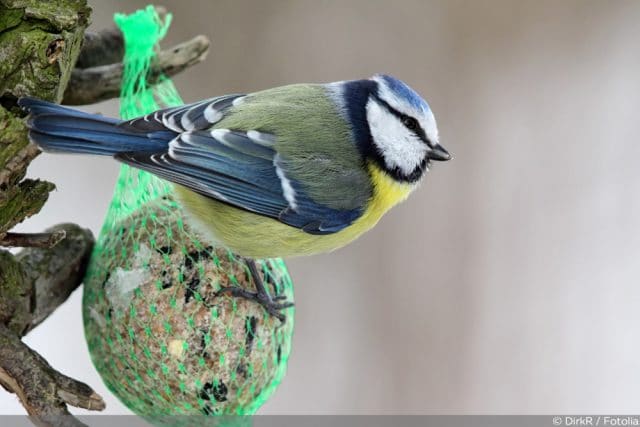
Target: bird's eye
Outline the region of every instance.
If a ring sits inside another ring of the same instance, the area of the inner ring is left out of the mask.
[[[402,122],[408,129],[412,131],[416,131],[419,129],[419,125],[416,119],[412,117],[408,116],[404,116],[403,118],[402,116]]]

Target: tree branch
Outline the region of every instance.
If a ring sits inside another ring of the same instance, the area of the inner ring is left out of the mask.
[[[91,232],[74,224],[61,224],[46,230],[44,234],[52,236],[65,236],[61,241],[51,248],[35,247],[24,249],[15,256],[24,271],[26,282],[31,283],[32,290],[30,298],[33,302],[33,306],[20,329],[24,335],[34,328],[50,315],[55,309],[65,301],[68,297],[82,282],[95,240]]]
[[[53,248],[29,248],[22,251],[15,257],[5,251],[0,252],[0,263],[4,266],[0,273],[0,384],[7,390],[16,394],[27,411],[38,424],[60,426],[83,425],[69,415],[66,404],[93,410],[104,410],[103,399],[87,385],[64,375],[53,368],[37,353],[21,341],[21,337],[38,325],[66,299],[82,282],[87,262],[93,248],[94,240],[91,232],[72,224],[62,224],[47,230],[47,234],[67,236]]]
[[[0,246],[9,247],[28,247],[47,248],[51,248],[65,238],[65,233],[63,229],[58,232],[52,233],[17,233],[7,232],[0,240]]]
[[[69,84],[63,98],[63,104],[74,105],[92,104],[119,96],[124,68],[122,62],[105,65],[99,65],[88,68],[77,68],[73,70]],[[205,36],[200,35],[190,40],[158,53],[152,64],[148,80],[150,84],[155,84],[162,75],[170,77],[205,59],[210,43]],[[107,35],[100,41],[92,44],[99,47],[90,47],[95,52],[99,52],[104,46],[116,44],[108,38],[110,33],[104,33]],[[84,63],[98,63],[88,53]]]
[[[25,344],[13,333],[7,329],[4,325],[0,325],[0,380],[0,384],[7,390],[16,394],[35,424],[51,426],[85,426],[72,416],[67,409],[67,404],[91,410],[101,410],[105,407],[103,399],[87,385],[62,374],[50,366],[45,359]]]
[[[75,67],[79,69],[83,69],[120,62],[122,61],[124,54],[124,41],[122,33],[117,27],[112,27],[95,32],[91,32],[87,31],[84,36],[83,46],[77,61]]]

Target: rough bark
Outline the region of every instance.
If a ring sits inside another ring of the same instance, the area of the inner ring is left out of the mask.
[[[16,256],[0,249],[0,385],[17,396],[34,422],[41,425],[79,425],[78,421],[68,415],[67,404],[93,409],[102,409],[105,403],[89,386],[57,372],[35,351],[24,344],[21,338],[49,315],[80,283],[93,243],[92,233],[69,224],[59,226],[45,233],[30,235],[9,232],[13,227],[41,209],[55,185],[35,179],[25,179],[27,167],[40,151],[28,141],[22,112],[16,106],[17,97],[28,95],[56,102],[61,100],[80,50],[90,13],[85,0],[40,1],[36,0],[0,0],[0,246],[37,246],[22,251]]]
[[[38,154],[38,150],[29,144],[21,112],[14,105],[18,97],[28,95],[56,102],[61,100],[81,47],[90,12],[85,0],[40,1],[36,0],[0,0],[0,241],[8,230],[28,217],[38,212],[45,202],[54,185],[43,181],[24,179],[29,162]]]
[[[39,324],[75,290],[82,280],[93,245],[92,233],[72,224],[62,224],[46,231],[51,235],[63,233],[65,238],[53,248],[26,248],[15,257],[6,251],[0,251],[0,334],[0,384],[7,390],[16,394],[34,422],[40,425],[83,425],[69,415],[66,404],[99,411],[105,407],[102,398],[87,385],[62,374],[53,368],[35,351],[22,342],[21,338]]]

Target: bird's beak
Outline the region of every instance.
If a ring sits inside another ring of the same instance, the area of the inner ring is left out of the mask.
[[[430,160],[439,161],[446,161],[451,159],[451,156],[446,149],[439,144],[436,144],[436,145],[432,147],[430,151],[428,151],[427,156]]]

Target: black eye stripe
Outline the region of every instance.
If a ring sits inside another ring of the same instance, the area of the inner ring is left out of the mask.
[[[399,119],[407,129],[413,132],[427,145],[431,146],[431,144],[427,137],[425,132],[418,120],[413,117],[400,112],[392,107],[392,106],[375,94],[373,94],[374,99],[385,107],[388,111]],[[415,129],[408,126],[406,122],[407,120],[415,122]]]

